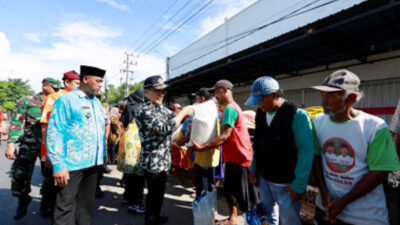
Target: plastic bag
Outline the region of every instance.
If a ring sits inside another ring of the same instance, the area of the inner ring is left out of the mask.
[[[138,127],[137,126],[135,118],[128,126],[126,130],[122,135],[120,140],[117,159],[117,169],[124,173],[130,173],[130,174],[134,173],[140,175],[144,174],[140,167],[139,161],[141,148],[141,143],[139,135]]]
[[[263,211],[257,208],[255,208],[247,212],[246,213],[246,220],[245,224],[248,225],[268,225],[268,222],[266,216],[265,216]]]
[[[204,192],[202,193],[206,193],[194,201],[192,205],[193,209],[193,225],[214,225],[215,223],[215,214],[217,207],[216,208],[217,200],[217,191],[215,187],[212,192]]]

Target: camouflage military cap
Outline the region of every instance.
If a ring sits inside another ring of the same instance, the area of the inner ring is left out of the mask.
[[[44,78],[42,82],[42,83],[46,83],[50,84],[53,88],[55,88],[59,89],[63,87],[60,81],[60,80],[49,77],[45,78]]]

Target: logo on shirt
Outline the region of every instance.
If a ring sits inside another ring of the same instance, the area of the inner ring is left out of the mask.
[[[338,137],[334,137],[329,139],[323,144],[322,148],[323,152],[323,156],[327,165],[329,169],[337,173],[345,173],[349,171],[354,167],[355,163],[355,153],[353,148],[350,143],[343,139]]]

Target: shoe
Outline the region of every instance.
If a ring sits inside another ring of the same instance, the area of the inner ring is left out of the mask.
[[[107,166],[104,166],[103,168],[103,172],[107,174],[111,173],[111,169]]]
[[[127,205],[129,202],[129,201],[124,199],[124,200],[121,201],[122,206],[123,205]]]
[[[126,185],[125,179],[121,179],[119,183],[118,184],[120,187],[125,188],[125,183]]]
[[[96,198],[102,198],[104,196],[104,192],[102,191],[100,187],[97,187],[95,195]]]
[[[145,225],[159,225],[164,224],[168,222],[168,217],[164,216],[160,216],[156,218],[153,217],[155,216],[151,216],[145,219]]]
[[[15,220],[18,220],[24,217],[27,213],[27,208],[29,204],[32,200],[33,199],[29,196],[25,196],[27,197],[20,197],[19,199],[19,203],[17,208],[16,213],[14,217]]]
[[[141,207],[138,205],[132,205],[128,207],[128,212],[132,214],[144,214],[145,212],[145,210]]]
[[[168,218],[167,216],[160,216],[156,219],[155,223],[156,221],[156,224],[163,224],[167,223],[169,219]]]

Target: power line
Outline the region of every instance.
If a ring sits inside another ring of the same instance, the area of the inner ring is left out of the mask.
[[[340,0],[332,0],[328,2],[324,3],[308,9],[304,9],[306,8],[313,4],[320,1],[321,0],[316,0],[300,8],[295,10],[288,14],[276,20],[266,24],[258,27],[238,34],[227,38],[232,41],[226,43],[225,45],[218,47],[199,56],[180,65],[173,68],[171,69],[174,70],[180,68],[197,60],[204,57],[209,55],[234,43],[256,32],[266,28],[267,27],[277,23],[288,19],[294,17],[311,11],[325,6],[333,3],[338,1]],[[220,42],[220,43],[224,43],[227,39],[225,39],[221,41]],[[304,11],[299,11],[302,10]]]
[[[155,31],[151,36],[151,38],[144,41],[134,50],[138,51],[141,48],[146,44],[154,37],[161,31],[163,26],[167,25],[173,19],[185,8],[187,7],[189,3],[193,1],[194,0],[189,0],[180,8],[165,22],[160,26],[160,28]]]
[[[142,38],[144,38],[147,33],[153,28],[155,24],[161,20],[166,14],[169,11],[175,6],[178,1],[179,0],[175,0],[158,18],[141,34],[133,43],[126,48],[126,52],[127,51],[132,48],[134,44],[138,43]],[[119,78],[120,73],[118,72],[112,75],[108,81],[111,83],[113,81],[117,78]],[[108,71],[112,71],[119,68],[123,64],[122,62],[117,66],[115,66],[110,69],[108,69]]]
[[[203,50],[207,48],[217,46],[218,44],[222,44],[227,42],[226,41],[234,38],[238,36],[246,34],[247,31],[245,31],[245,32],[237,34],[233,36],[214,42],[208,43],[205,45],[201,46],[197,48],[191,49],[187,54],[191,55],[192,54],[196,54],[199,50]],[[275,14],[265,19],[263,19],[263,22],[259,22],[257,25],[253,25],[253,27],[257,27],[265,21],[266,21],[269,19],[271,19],[288,10],[294,7],[300,3],[304,2],[304,0],[300,0],[294,4]]]
[[[202,11],[215,0],[210,0],[202,7],[198,10],[192,15],[183,22],[177,27],[174,29],[166,36],[159,41],[157,42],[149,49],[144,53],[141,55],[145,55],[151,51],[164,41],[166,39],[174,33],[185,24],[195,17],[198,14]]]
[[[151,29],[160,19],[164,17],[167,12],[179,1],[177,0],[173,3],[173,4],[168,7],[159,17],[147,30],[140,35],[140,37],[134,42],[137,42],[143,38],[147,32],[151,30]],[[193,1],[194,0],[189,0],[180,8],[165,22],[161,25],[161,27],[165,26],[165,24],[169,23],[169,22],[176,17],[189,3]],[[111,76],[110,80],[109,78],[109,83],[116,80],[116,78],[119,78],[120,72],[119,74],[118,72]],[[136,52],[152,38],[145,40],[135,49]],[[158,28],[151,36],[152,37],[154,37],[161,29],[162,28]],[[119,65],[110,69],[111,71],[115,69],[116,69],[122,65],[122,63],[119,64]],[[131,46],[129,46],[126,51],[130,51],[129,50]]]
[[[179,1],[177,0],[175,0],[159,17],[141,34],[141,35],[133,42],[134,44],[139,42],[155,25],[162,19],[173,6],[175,6],[175,4]],[[133,47],[132,45],[131,47]],[[136,49],[135,47],[134,49]],[[129,47],[128,48],[129,50]]]

